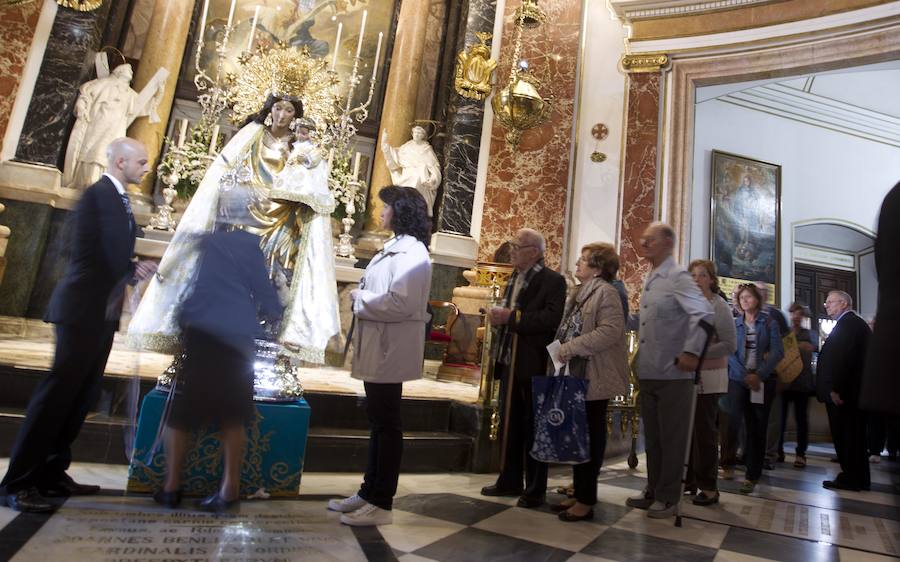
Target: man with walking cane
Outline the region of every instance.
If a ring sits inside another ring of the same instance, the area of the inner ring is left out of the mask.
[[[653,223],[645,231],[641,239],[642,256],[654,267],[644,281],[640,305],[639,347],[637,359],[637,373],[640,383],[640,408],[645,436],[648,480],[646,489],[625,503],[630,507],[648,510],[648,518],[665,518],[677,515],[682,492],[682,478],[692,416],[688,417],[696,392],[693,380],[706,339],[701,321],[712,324],[714,317],[713,309],[687,271],[676,263],[673,256],[675,234],[670,226],[662,223]]]
[[[545,347],[553,340],[565,306],[566,284],[563,276],[543,266],[545,240],[541,234],[531,229],[521,229],[510,242],[515,270],[508,283],[501,306],[493,308],[488,312],[491,324],[499,328],[494,351],[495,371],[502,381],[503,410],[501,471],[495,484],[482,488],[481,493],[486,496],[520,496],[517,505],[528,508],[538,507],[544,503],[547,483],[547,465],[534,460],[528,454],[534,442],[534,420],[531,378],[544,374],[549,357]]]

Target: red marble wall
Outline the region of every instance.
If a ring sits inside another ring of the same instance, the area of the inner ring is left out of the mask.
[[[28,52],[30,48],[42,6],[42,1],[34,1],[19,6],[7,7],[0,7],[0,144],[5,133],[23,72]]]
[[[542,232],[547,239],[547,265],[558,270],[563,245],[568,175],[572,137],[574,97],[576,92],[576,63],[578,55],[582,5],[581,0],[547,0],[538,3],[547,15],[546,23],[537,29],[523,31],[522,57],[529,61],[535,75],[545,84],[541,92],[545,98],[551,93],[555,98],[553,115],[543,126],[524,132],[517,150],[512,149],[505,141],[506,130],[495,120],[492,131],[483,216],[480,237],[479,260],[489,260],[498,246],[513,236],[518,229],[528,227]],[[521,0],[511,0],[505,5],[503,40],[501,61],[496,71],[497,89],[504,87],[508,81],[515,31],[514,12],[521,4]]]
[[[657,192],[656,185],[659,123],[660,73],[636,73],[629,75],[626,133],[623,178],[622,208],[620,236],[620,276],[626,285],[633,310],[637,309],[643,277],[650,269],[650,264],[639,257],[640,238],[646,226],[655,220]]]

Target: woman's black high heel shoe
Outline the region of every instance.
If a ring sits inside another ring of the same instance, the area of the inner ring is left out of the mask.
[[[179,490],[168,492],[164,490],[159,490],[152,495],[155,502],[167,508],[174,509],[180,505],[182,498],[182,492]]]
[[[198,502],[197,506],[200,510],[215,513],[223,513],[239,506],[240,501],[239,497],[232,500],[225,500],[218,491],[204,499]]]

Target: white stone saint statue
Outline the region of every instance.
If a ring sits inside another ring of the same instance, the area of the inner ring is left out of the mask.
[[[392,181],[395,185],[412,187],[418,190],[424,197],[428,206],[428,215],[432,216],[434,202],[442,177],[438,160],[432,147],[426,140],[426,130],[420,126],[414,126],[411,131],[412,139],[398,148],[391,147],[388,143],[386,130],[382,132],[381,146]]]
[[[107,167],[106,148],[112,140],[126,136],[127,127],[138,117],[148,116],[152,124],[160,121],[156,111],[163,93],[169,72],[161,67],[139,94],[129,87],[134,74],[131,65],[126,63],[118,66],[110,73],[104,70],[105,65],[97,61],[98,78],[87,82],[81,86],[74,110],[77,119],[69,138],[64,167],[63,186],[71,188],[84,189],[97,181]]]

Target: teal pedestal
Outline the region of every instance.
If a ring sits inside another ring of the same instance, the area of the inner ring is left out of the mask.
[[[241,473],[241,495],[246,496],[261,492],[273,497],[298,496],[304,460],[311,410],[306,401],[302,400],[284,403],[255,403],[257,418],[247,427],[248,441]],[[129,468],[127,488],[128,492],[153,492],[161,488],[165,473],[165,452],[161,446],[150,456],[168,394],[155,389],[144,397],[138,423],[133,458]],[[219,486],[223,469],[219,432],[213,427],[193,432],[182,474],[182,489],[186,495],[204,496],[213,493]]]

